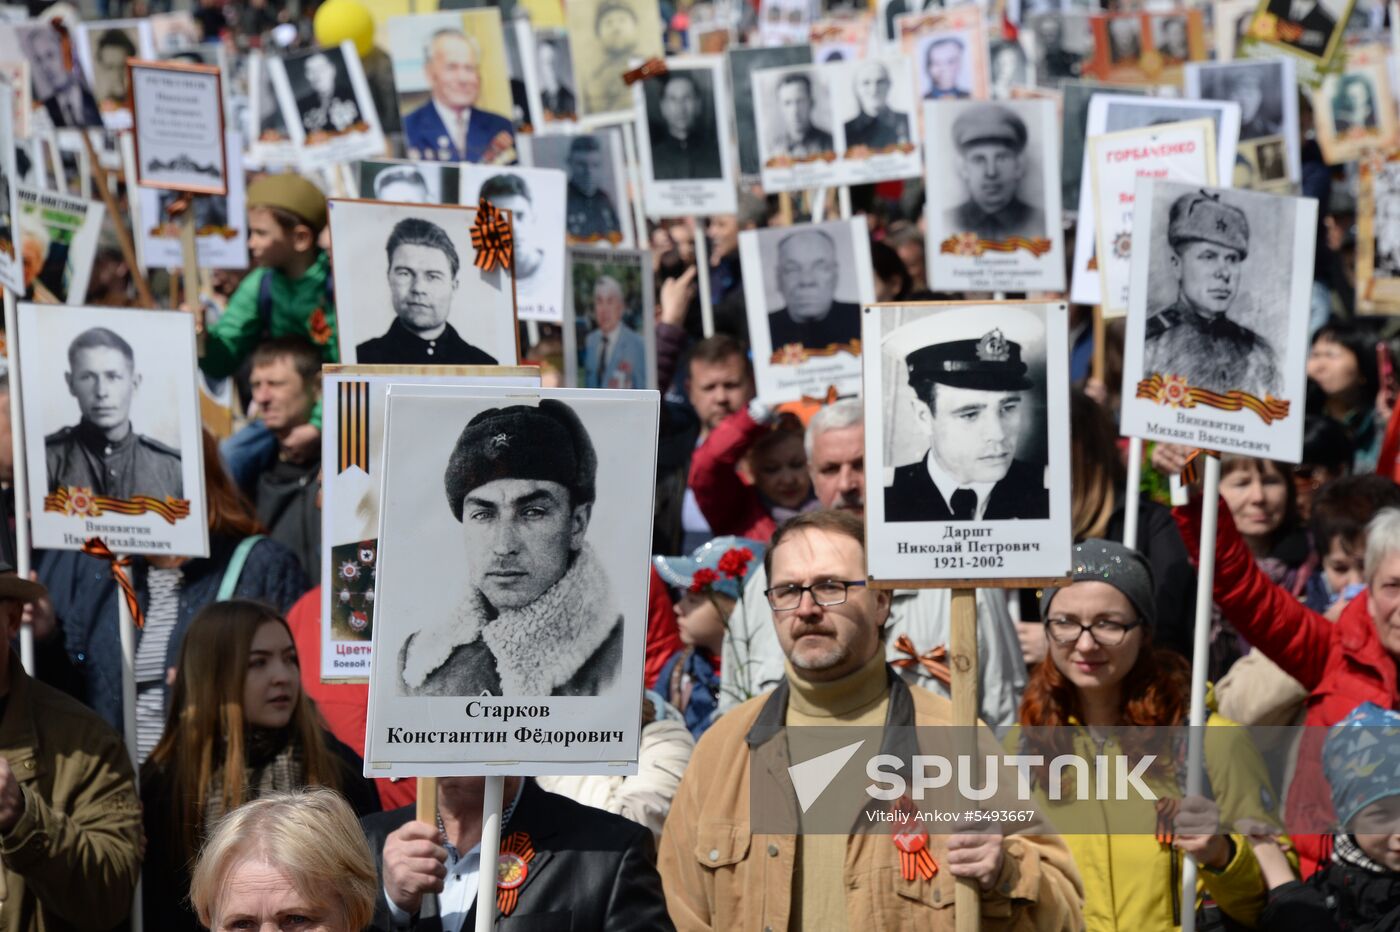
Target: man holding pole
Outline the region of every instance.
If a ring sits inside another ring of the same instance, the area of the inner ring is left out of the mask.
[[[941,930],[954,928],[950,877],[975,881],[982,890],[982,928],[1078,929],[1082,899],[1079,880],[1063,841],[1041,836],[939,835],[909,829],[910,847],[930,854],[934,868],[910,878],[902,865],[898,836],[887,830],[858,834],[756,834],[751,824],[751,795],[763,792],[762,782],[775,779],[774,771],[749,767],[770,741],[798,743],[795,726],[865,726],[862,730],[952,724],[952,708],[946,699],[908,685],[886,664],[882,633],[890,608],[890,593],[865,587],[864,525],[845,512],[819,511],[798,515],[779,528],[766,555],[767,597],[786,662],[786,675],[777,687],[722,716],[701,739],[679,789],[662,836],[659,862],[671,916],[679,929],[864,929],[876,915],[889,927]]]

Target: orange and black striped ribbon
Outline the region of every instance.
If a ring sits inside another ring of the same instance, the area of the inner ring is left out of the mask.
[[[476,219],[470,231],[473,248],[476,250],[475,267],[489,272],[499,265],[508,270],[513,267],[513,235],[511,225],[505,214],[483,197],[479,201]]]
[[[112,575],[124,596],[136,627],[141,629],[145,623],[134,586],[126,570],[131,564],[130,558],[115,555],[100,537],[88,538],[81,548],[82,553],[109,561]]]
[[[1227,411],[1236,411],[1247,409],[1255,413],[1266,425],[1287,417],[1291,406],[1291,402],[1267,396],[1263,399],[1237,389],[1224,394],[1197,387],[1188,386],[1178,401],[1167,401],[1167,380],[1159,373],[1154,373],[1151,377],[1139,381],[1136,391],[1136,398],[1188,408],[1200,405]]]
[[[940,645],[920,654],[912,640],[907,634],[900,634],[895,643],[896,650],[905,655],[890,661],[896,667],[904,669],[918,664],[932,677],[947,686],[951,687],[951,674],[947,659],[948,654],[946,646]]]
[[[901,873],[904,879],[911,881],[919,877],[927,881],[932,879],[936,875],[938,868],[926,846],[912,852],[900,849]]]
[[[86,506],[80,509],[76,508],[76,497],[70,487],[60,487],[57,491],[44,497],[44,511],[71,515],[79,514],[85,517],[96,517],[106,513],[113,513],[135,516],[147,513],[154,513],[172,525],[191,514],[189,500],[168,497],[162,500],[149,496],[134,496],[128,500],[106,496],[92,496]]]
[[[340,382],[338,397],[338,473],[342,473],[352,466],[356,466],[367,475],[370,471],[369,440],[370,415],[369,410],[369,382],[361,380]]]
[[[1180,475],[1181,482],[1185,485],[1193,485],[1199,478],[1199,472],[1200,458],[1204,455],[1219,458],[1219,452],[1196,448],[1189,453]]]
[[[1174,798],[1164,797],[1158,799],[1156,803],[1156,828],[1155,837],[1158,844],[1164,848],[1171,848],[1175,838],[1175,821],[1180,805],[1180,800]]]
[[[518,856],[526,867],[528,874],[528,866],[536,854],[528,832],[512,832],[502,843],[500,851]],[[497,908],[500,915],[509,917],[518,903],[520,885],[507,889],[500,887],[498,882],[497,901]]]
[[[1047,238],[1014,237],[1000,240],[988,240],[979,238],[972,234],[951,235],[941,242],[939,248],[940,254],[967,255],[979,255],[983,252],[994,252],[1009,253],[1024,249],[1037,258],[1049,252],[1051,248],[1051,241]]]

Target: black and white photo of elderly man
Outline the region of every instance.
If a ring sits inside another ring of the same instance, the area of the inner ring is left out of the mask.
[[[822,230],[806,230],[786,235],[777,247],[777,285],[785,304],[768,315],[771,344],[774,350],[795,343],[810,349],[820,350],[832,345],[848,344],[860,337],[860,309],[858,304],[836,300],[840,258],[834,239]]]
[[[847,148],[862,146],[877,150],[883,150],[897,145],[908,144],[911,139],[909,114],[893,110],[889,104],[892,82],[888,67],[879,61],[866,61],[855,68],[854,92],[860,113],[844,124]]]
[[[448,507],[462,527],[469,592],[453,617],[434,619],[407,639],[398,657],[399,694],[419,696],[597,696],[615,686],[621,664],[624,624],[607,571],[586,540],[596,494],[597,456],[591,438],[575,412],[565,403],[547,398],[536,407],[520,405],[488,409],[473,417],[460,435],[446,465],[444,483]]]
[[[944,212],[946,229],[954,233],[974,233],[982,240],[997,241],[1017,237],[1037,238],[1046,236],[1046,222],[1043,210],[1025,201],[1021,185],[1029,169],[1026,151],[1028,133],[1025,121],[1009,108],[996,104],[982,104],[963,109],[953,121],[951,134],[956,153],[956,171],[966,193],[966,201]]]

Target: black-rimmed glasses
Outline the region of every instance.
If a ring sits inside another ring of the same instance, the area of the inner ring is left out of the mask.
[[[1121,644],[1129,631],[1142,625],[1142,621],[1123,622],[1104,620],[1096,621],[1088,625],[1063,617],[1052,617],[1045,620],[1046,631],[1050,639],[1060,646],[1070,646],[1078,641],[1083,632],[1087,631],[1097,644],[1104,647],[1115,647]]]
[[[866,582],[862,580],[856,581],[824,580],[805,586],[793,584],[771,587],[764,592],[773,611],[791,611],[799,608],[804,593],[810,592],[815,603],[820,606],[827,607],[842,604],[847,600],[847,589],[852,586],[865,586]]]

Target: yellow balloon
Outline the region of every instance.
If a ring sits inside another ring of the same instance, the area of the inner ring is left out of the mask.
[[[375,29],[373,19],[368,9],[357,0],[329,0],[316,11],[313,22],[314,33],[318,43],[325,47],[334,47],[346,40],[352,41],[360,55],[364,56],[372,49]]]

